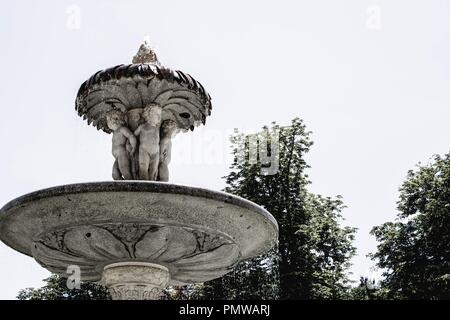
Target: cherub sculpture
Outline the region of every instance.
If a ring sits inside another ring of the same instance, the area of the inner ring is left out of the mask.
[[[137,144],[137,140],[136,138],[126,125],[125,114],[118,110],[113,110],[107,113],[106,117],[108,128],[113,131],[112,144],[112,153],[115,158],[115,162],[113,166],[113,171],[112,175],[114,180],[131,180],[133,179],[130,168],[130,156],[135,152]]]
[[[157,180],[160,149],[159,144],[160,140],[160,136],[161,114],[162,110],[160,106],[156,104],[151,104],[144,108],[142,115],[143,120],[146,122],[142,124],[135,130],[134,135],[138,137],[140,142],[139,147],[139,178],[142,180]]]
[[[171,159],[171,151],[172,143],[171,141],[174,136],[176,132],[177,128],[176,122],[172,120],[165,120],[161,126],[160,133],[159,152],[158,181],[165,181],[165,182],[169,181],[169,174],[168,165]]]

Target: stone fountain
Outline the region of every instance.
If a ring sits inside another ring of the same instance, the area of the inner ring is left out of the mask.
[[[188,74],[162,67],[150,46],[144,42],[130,65],[121,65],[97,72],[81,85],[76,98],[75,107],[80,116],[99,130],[112,134],[112,152],[115,160],[111,170],[114,181],[65,185],[32,192],[9,202],[0,211],[0,238],[5,244],[22,253],[33,257],[39,264],[53,273],[65,276],[69,266],[79,266],[82,281],[102,282],[109,290],[113,299],[161,299],[167,286],[203,282],[220,277],[231,271],[238,262],[263,254],[276,243],[278,234],[277,222],[265,209],[245,199],[225,193],[187,186],[170,184],[168,167],[171,156],[171,141],[178,132],[186,132],[205,122],[211,111],[211,98],[202,85]]]

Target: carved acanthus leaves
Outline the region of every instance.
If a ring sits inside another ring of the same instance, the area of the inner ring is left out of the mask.
[[[228,237],[221,234],[211,233],[182,226],[172,226],[143,223],[104,223],[98,224],[70,227],[65,229],[49,232],[36,238],[33,245],[33,254],[36,260],[48,269],[56,273],[65,274],[68,265],[79,265],[82,271],[82,278],[89,280],[96,280],[100,279],[103,266],[118,261],[147,261],[171,266],[173,270],[172,278],[184,282],[200,282],[220,276],[228,272],[230,268],[236,264],[240,256],[239,250],[235,243]]]
[[[161,299],[164,295],[164,291],[160,288],[148,285],[141,285],[137,284],[135,285],[126,284],[122,285],[116,285],[108,288],[110,294],[113,300],[157,300]]]

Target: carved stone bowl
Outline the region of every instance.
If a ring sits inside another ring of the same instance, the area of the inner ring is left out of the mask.
[[[27,255],[32,256],[45,268],[56,274],[67,275],[67,267],[74,264],[80,267],[82,280],[97,281],[101,279],[104,267],[116,263],[133,261],[161,265],[169,270],[171,284],[204,282],[225,275],[240,261],[259,255],[273,246],[277,240],[278,227],[274,218],[263,208],[247,200],[221,192],[172,184],[142,181],[115,181],[66,185],[33,192],[11,201],[0,210],[0,239],[9,246]]]
[[[75,101],[75,108],[81,116],[100,130],[110,133],[111,131],[106,124],[106,114],[113,109],[122,111],[127,114],[129,119],[140,115],[144,107],[152,103],[158,104],[162,109],[162,121],[170,119],[176,122],[178,129],[183,131],[192,130],[201,123],[205,124],[206,119],[211,113],[211,98],[200,83],[189,75],[182,72],[151,64],[138,64],[120,65],[97,72],[81,85]]]

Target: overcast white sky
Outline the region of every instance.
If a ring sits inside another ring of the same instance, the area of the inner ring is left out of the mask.
[[[450,150],[450,2],[443,0],[258,1],[66,1],[3,1],[0,13],[0,96],[1,100],[0,135],[2,144],[0,162],[0,206],[20,195],[42,188],[69,183],[109,180],[113,159],[110,153],[110,137],[81,121],[74,109],[74,99],[80,84],[96,71],[122,63],[129,63],[144,35],[149,35],[163,64],[189,73],[201,82],[213,98],[213,112],[205,128],[177,136],[174,146],[176,157],[171,166],[171,182],[220,189],[225,185],[221,179],[227,172],[225,136],[235,127],[255,130],[273,121],[286,125],[293,117],[301,117],[313,134],[314,145],[308,157],[313,191],[326,195],[342,195],[348,207],[345,211],[346,224],[359,228],[356,241],[359,255],[353,261],[353,279],[361,275],[376,276],[371,261],[364,256],[374,250],[376,242],[368,233],[372,227],[395,218],[398,189],[406,174],[418,161],[427,162],[434,153],[444,154]],[[13,299],[21,287],[40,286],[49,273],[31,259],[0,243],[0,299]]]

